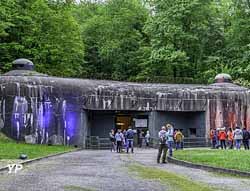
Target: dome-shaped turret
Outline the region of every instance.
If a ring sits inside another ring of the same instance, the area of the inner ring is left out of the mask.
[[[19,59],[15,59],[17,60],[13,61],[12,66],[14,70],[34,70],[34,66],[33,62],[27,59],[21,58]]]
[[[19,58],[21,59],[16,59],[16,60],[12,62],[12,70],[2,75],[5,76],[43,76],[47,77],[49,75],[45,74],[39,73],[34,70],[35,68],[33,62],[29,60],[24,58]]]
[[[215,83],[223,83],[227,82],[228,83],[232,83],[232,78],[229,74],[223,73],[216,75],[215,79]]]

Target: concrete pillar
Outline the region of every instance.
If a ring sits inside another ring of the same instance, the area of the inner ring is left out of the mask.
[[[83,110],[81,113],[81,132],[80,130],[81,138],[81,146],[84,148],[86,148],[87,137],[90,129],[88,128],[90,128],[88,124],[89,124],[88,121],[88,115],[87,111]]]
[[[151,111],[153,112],[150,112],[148,116],[149,121],[149,125],[148,129],[149,127],[150,137],[152,138],[153,142],[152,142],[154,147],[155,146],[158,144],[158,130],[156,121],[157,117],[157,112],[155,111]]]

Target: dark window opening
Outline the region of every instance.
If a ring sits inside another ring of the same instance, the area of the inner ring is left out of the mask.
[[[25,67],[25,65],[23,64],[20,64],[12,66],[15,68],[13,69],[20,69]]]
[[[190,128],[189,131],[189,136],[192,137],[196,137],[196,128]]]

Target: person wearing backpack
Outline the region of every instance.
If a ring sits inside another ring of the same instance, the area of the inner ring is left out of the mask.
[[[246,128],[243,128],[242,132],[243,134],[243,143],[245,150],[249,150],[249,143],[250,135]]]
[[[163,151],[162,162],[162,163],[166,163],[166,156],[168,148],[167,143],[167,139],[166,130],[165,126],[162,126],[162,127],[158,134],[159,138],[159,148],[157,158],[157,163],[160,163],[160,161],[162,153]]]
[[[237,151],[238,150],[240,150],[241,144],[241,142],[243,138],[243,133],[241,129],[239,129],[241,128],[237,126],[235,130],[234,131],[234,138]]]
[[[134,136],[134,132],[131,128],[130,126],[126,133],[126,148],[127,154],[129,152],[129,148],[131,148],[131,153],[133,153],[133,144]]]

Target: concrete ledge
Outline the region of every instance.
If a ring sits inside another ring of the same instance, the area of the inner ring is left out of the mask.
[[[197,164],[177,159],[172,157],[168,157],[168,162],[171,163],[178,165],[179,165],[192,168],[204,170],[211,172],[224,173],[234,175],[245,177],[250,177],[250,172],[246,172],[237,170],[223,168],[210,166],[206,165]]]
[[[58,156],[69,153],[74,152],[76,152],[81,150],[83,149],[74,149],[76,150],[71,150],[63,152],[53,154],[42,157],[31,159],[25,160],[21,162],[16,163],[19,164],[23,164],[21,165],[25,166],[32,163],[45,159],[53,157]],[[0,168],[0,172],[8,171],[9,170],[7,166],[5,167]]]

